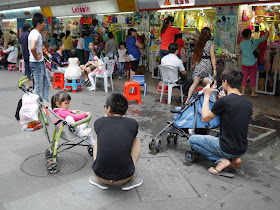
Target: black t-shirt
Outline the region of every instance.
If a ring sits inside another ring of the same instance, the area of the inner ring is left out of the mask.
[[[116,181],[128,178],[134,174],[135,170],[133,161],[131,156],[131,152],[134,140],[138,132],[138,124],[136,120],[124,117],[116,116],[111,116],[109,117],[103,117],[96,120],[94,124],[98,144],[97,147],[97,155],[96,159],[93,164],[92,168],[96,175],[104,179],[108,180],[112,180]]]
[[[217,100],[214,105],[211,111],[217,116],[220,116],[220,146],[223,151],[229,154],[236,155],[243,154],[247,150],[248,142],[247,138],[248,130],[249,120],[252,114],[252,103],[244,96],[235,94],[231,94],[223,97]]]

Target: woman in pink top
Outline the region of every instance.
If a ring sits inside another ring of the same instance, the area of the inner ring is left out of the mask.
[[[181,31],[180,29],[174,28],[172,26],[174,23],[174,17],[170,16],[168,16],[164,21],[164,23],[161,29],[160,37],[159,40],[161,41],[160,54],[160,58],[164,57],[164,56],[169,54],[168,48],[170,44],[174,42],[175,36],[177,34],[181,33],[185,34],[192,35],[198,38],[198,36],[197,35],[187,31]]]
[[[62,91],[52,96],[51,101],[52,108],[57,115],[64,119],[67,123],[72,124],[85,118],[91,113],[88,112],[84,112],[79,114],[77,113],[81,111],[79,110],[69,110],[70,103],[71,99],[71,96],[66,92]],[[79,136],[88,136],[88,140],[91,145],[94,145],[94,142],[93,137],[91,132],[91,128],[86,128],[85,130],[86,124],[86,123],[80,125],[75,127],[76,134]]]

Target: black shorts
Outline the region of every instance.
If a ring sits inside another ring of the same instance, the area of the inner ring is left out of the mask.
[[[138,60],[133,60],[135,61],[130,61],[132,67],[132,71],[136,72],[137,68],[138,68],[139,62]]]

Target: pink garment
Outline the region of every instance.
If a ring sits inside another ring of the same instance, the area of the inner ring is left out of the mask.
[[[264,41],[258,45],[258,47],[260,54],[258,60],[260,64],[263,64],[265,52],[267,47],[267,40]]]
[[[54,112],[59,116],[64,119],[68,116],[74,117],[73,118],[75,121],[76,122],[81,120],[87,117],[87,114],[84,112],[80,114],[76,114],[72,113],[72,111],[67,109],[59,108],[55,109],[54,108]]]
[[[256,85],[256,76],[258,68],[258,62],[257,62],[252,66],[248,66],[242,65],[242,68],[243,78],[241,86],[246,86],[247,80],[250,73],[250,79],[251,87],[255,87]]]

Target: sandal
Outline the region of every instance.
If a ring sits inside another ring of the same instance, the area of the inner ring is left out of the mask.
[[[218,172],[216,173],[212,172],[209,167],[208,172],[210,173],[217,176],[222,176],[230,178],[233,178],[234,176],[235,175],[230,173],[219,171],[215,168],[213,169]]]
[[[243,176],[241,175],[245,175],[245,173],[242,169],[238,168],[234,168],[231,166],[228,167],[228,168],[238,175]]]

